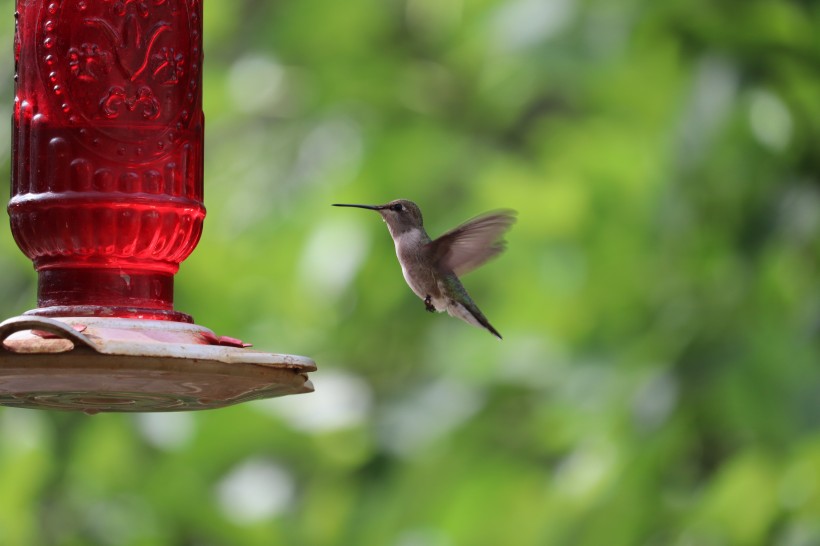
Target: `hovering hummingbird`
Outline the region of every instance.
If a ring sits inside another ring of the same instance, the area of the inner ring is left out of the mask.
[[[427,310],[431,312],[446,312],[451,316],[459,318],[472,325],[484,328],[500,339],[503,338],[477,307],[459,279],[463,275],[473,270],[504,250],[505,242],[499,238],[515,221],[515,211],[507,210],[494,211],[474,218],[445,233],[433,241],[424,230],[421,211],[413,201],[398,199],[383,205],[337,204],[332,206],[363,208],[379,212],[386,224],[392,237],[405,281],[416,295],[424,301]]]

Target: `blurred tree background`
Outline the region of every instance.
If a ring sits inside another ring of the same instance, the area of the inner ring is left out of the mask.
[[[219,334],[241,337],[263,350],[307,355],[317,359],[316,393],[201,413],[87,416],[79,414],[0,408],[0,545],[222,546],[313,545],[403,546],[530,545],[810,546],[820,544],[820,298],[818,278],[820,215],[820,5],[811,1],[465,0],[205,0],[206,222],[202,242],[176,278],[176,306]],[[420,203],[433,236],[484,210],[508,206],[520,211],[505,254],[464,280],[505,341],[443,315],[432,316],[404,284],[387,231],[375,212],[330,208],[332,202],[382,203],[401,196]],[[35,306],[35,274],[5,228],[0,231],[0,317],[14,316]],[[11,118],[13,1],[1,0],[2,73],[0,117]],[[0,165],[9,170],[9,131],[0,132]]]

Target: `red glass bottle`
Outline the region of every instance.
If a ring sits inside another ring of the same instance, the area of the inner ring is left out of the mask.
[[[14,239],[38,271],[38,308],[29,313],[50,316],[102,316],[192,321],[188,316],[173,310],[173,275],[198,242],[204,217],[202,169],[204,120],[201,105],[201,0],[17,0],[15,43],[16,78],[13,129],[12,195],[8,207]]]

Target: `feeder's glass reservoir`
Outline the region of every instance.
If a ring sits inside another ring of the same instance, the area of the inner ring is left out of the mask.
[[[104,316],[192,321],[187,315],[173,311],[173,277],[180,263],[192,252],[200,237],[205,210],[203,204],[203,116],[201,104],[201,2],[197,0],[17,0],[15,48],[16,91],[13,118],[13,184],[9,211],[13,236],[38,271],[38,316]]]

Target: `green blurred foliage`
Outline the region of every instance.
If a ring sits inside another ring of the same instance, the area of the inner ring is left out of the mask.
[[[809,1],[461,0],[206,0],[205,13],[206,204],[209,211],[201,243],[176,276],[176,306],[218,333],[247,339],[263,350],[309,355],[317,360],[316,393],[195,414],[83,415],[0,409],[0,543],[12,545],[393,545],[397,546],[542,545],[808,546],[820,544],[820,293],[818,281],[820,218],[820,6]],[[386,229],[373,212],[329,207],[332,202],[381,203],[400,196],[420,203],[433,236],[488,208],[509,207],[520,211],[505,255],[464,279],[466,286],[505,339],[501,341],[444,315],[431,316],[403,283]],[[4,229],[0,233],[0,316],[13,316],[35,306],[35,274]],[[11,117],[13,2],[2,0],[2,72],[0,117]],[[9,170],[9,135],[0,131],[0,161]]]

